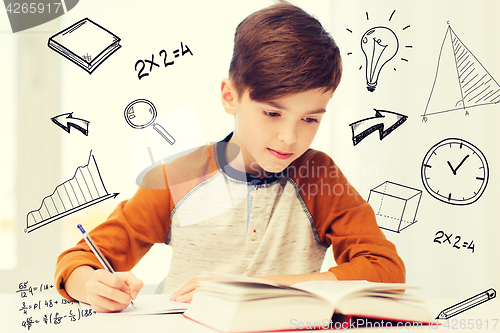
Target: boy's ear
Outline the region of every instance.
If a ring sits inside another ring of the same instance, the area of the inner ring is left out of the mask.
[[[221,98],[223,106],[226,112],[230,114],[235,114],[235,103],[237,102],[238,98],[236,90],[234,86],[230,80],[228,79],[223,79],[221,83]]]

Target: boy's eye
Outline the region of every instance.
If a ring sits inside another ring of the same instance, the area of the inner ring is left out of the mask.
[[[317,123],[319,122],[318,119],[314,118],[303,118],[304,121],[308,123],[313,123],[313,122]]]
[[[277,117],[281,115],[280,114],[279,112],[268,111],[264,111],[264,114],[267,116],[273,117]]]

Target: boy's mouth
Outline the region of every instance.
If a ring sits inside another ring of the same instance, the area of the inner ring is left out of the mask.
[[[293,153],[286,153],[282,152],[269,148],[267,148],[270,153],[275,157],[281,159],[287,159],[293,155]]]

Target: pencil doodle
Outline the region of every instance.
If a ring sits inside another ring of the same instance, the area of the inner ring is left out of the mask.
[[[443,202],[454,205],[466,205],[474,203],[481,197],[485,190],[489,179],[489,169],[487,161],[482,152],[474,145],[462,139],[456,138],[447,138],[432,146],[426,154],[423,160],[421,168],[421,178],[424,186],[428,193],[435,198]]]
[[[377,222],[380,228],[398,233],[417,222],[416,216],[420,202],[422,191],[418,189],[387,181],[370,190],[368,201],[375,211]]]
[[[74,113],[66,113],[51,118],[52,121],[58,126],[64,130],[68,133],[70,133],[70,128],[72,127],[76,129],[82,133],[86,136],[88,136],[89,121],[79,118],[75,118],[71,115]]]
[[[492,299],[496,297],[496,293],[495,289],[491,288],[467,299],[445,309],[440,312],[436,319],[448,319],[463,312]]]
[[[144,99],[136,99],[127,105],[124,111],[124,116],[126,121],[132,128],[137,129],[142,129],[147,127],[153,124],[153,129],[163,137],[170,145],[174,144],[176,140],[159,124],[155,123],[157,116],[157,111],[153,103],[148,100]]]
[[[440,230],[435,233],[435,237],[433,241],[439,244],[444,244],[448,243],[448,244],[453,246],[453,248],[458,249],[465,248],[472,251],[472,253],[474,253],[475,245],[473,240],[470,241],[472,242],[466,242],[460,243],[462,238],[462,237],[457,235],[454,237],[454,241],[453,245],[451,239],[453,235],[452,233],[448,234],[441,230]],[[444,237],[442,241],[440,240]]]
[[[160,64],[154,61],[155,54],[151,53],[151,59],[143,59],[145,60],[140,59],[135,62],[134,69],[137,73],[138,79],[140,80],[144,77],[149,76],[152,71],[153,71],[154,67],[160,67]],[[172,52],[174,58],[178,58],[179,56],[183,56],[188,53],[193,57],[193,53],[187,45],[182,42],[180,44],[180,48],[176,49]],[[167,55],[168,57],[167,50],[163,49],[159,52],[159,56],[163,58],[163,68],[174,65],[174,60],[167,61]],[[150,64],[149,65],[149,70],[147,70],[146,63]]]
[[[120,193],[108,193],[100,174],[98,166],[91,151],[86,165],[77,167],[73,177],[57,186],[53,193],[43,199],[39,209],[31,211],[27,214],[27,227],[25,230],[26,234],[39,228],[78,211],[110,198],[114,198]]]
[[[360,40],[360,46],[364,56],[366,87],[369,92],[374,92],[378,84],[380,74],[385,65],[391,61],[397,55],[400,48],[399,39],[394,30],[386,26],[377,26],[371,27],[365,31]],[[394,9],[389,18],[389,21],[391,21],[396,11]],[[411,25],[406,25],[402,30],[408,29]],[[368,12],[366,12],[366,19],[370,20]],[[405,48],[412,48],[412,45],[405,45]],[[407,58],[401,58],[402,61],[408,62]],[[352,29],[346,29],[348,32],[353,33]],[[360,71],[363,67],[362,65],[359,68]],[[348,55],[353,54],[350,51]]]
[[[85,18],[77,22],[49,38],[48,43],[49,48],[60,54],[85,70],[90,74],[107,59],[121,47],[120,40],[121,39],[108,30],[89,19]]]
[[[430,95],[422,118],[423,123],[427,121],[428,116],[438,114],[462,110],[468,115],[468,108],[492,104],[500,103],[500,85],[496,81],[479,61],[458,37],[449,24],[439,52],[438,61],[436,72]]]
[[[380,139],[381,140],[383,139],[407,120],[407,116],[391,111],[374,109],[375,111],[375,116],[363,119],[350,124],[352,132],[352,139],[354,146],[355,146],[370,134],[378,130]]]

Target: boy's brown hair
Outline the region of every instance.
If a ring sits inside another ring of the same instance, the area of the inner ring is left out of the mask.
[[[320,87],[325,92],[335,90],[340,82],[342,67],[340,52],[334,40],[324,29],[319,21],[298,7],[283,0],[278,3],[253,13],[243,20],[237,27],[234,40],[234,48],[228,76],[236,88],[239,98],[247,88],[251,99],[257,101],[266,101]]]

